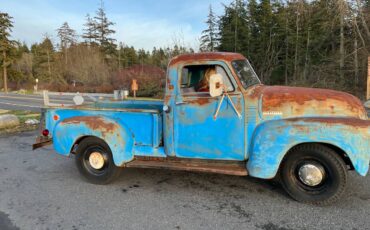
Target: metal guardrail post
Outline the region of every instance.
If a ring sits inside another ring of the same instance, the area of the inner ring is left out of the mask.
[[[44,105],[47,106],[51,103],[50,102],[48,92],[47,90],[43,90],[43,93]]]

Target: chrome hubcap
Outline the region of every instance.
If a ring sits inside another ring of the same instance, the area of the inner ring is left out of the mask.
[[[98,152],[94,152],[90,154],[89,158],[89,162],[92,168],[97,169],[95,170],[99,170],[103,168],[104,166],[104,162],[105,164],[104,158],[102,154]]]
[[[298,173],[299,178],[303,184],[314,187],[315,186],[319,186],[317,185],[321,184],[324,179],[325,175],[325,171],[323,167],[320,165],[309,163],[311,164],[305,164],[299,168]]]

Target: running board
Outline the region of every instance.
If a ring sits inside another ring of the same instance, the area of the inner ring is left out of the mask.
[[[143,168],[164,169],[185,171],[198,172],[212,173],[229,175],[244,176],[248,175],[245,162],[227,161],[216,161],[192,159],[166,158],[142,157],[137,157],[131,162],[125,164],[125,167],[130,168]]]

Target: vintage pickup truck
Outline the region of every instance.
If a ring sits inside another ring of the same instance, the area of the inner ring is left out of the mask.
[[[254,177],[264,179],[278,179],[288,194],[297,201],[316,204],[327,204],[338,200],[345,192],[348,170],[354,170],[364,177],[369,170],[370,150],[370,122],[365,109],[360,100],[349,94],[330,90],[263,85],[245,57],[234,53],[202,53],[183,55],[173,58],[168,67],[164,101],[127,100],[117,101],[100,101],[90,104],[68,107],[44,107],[40,134],[34,149],[52,143],[56,152],[65,156],[74,155],[80,173],[92,183],[105,184],[115,179],[123,168],[137,167],[144,168],[157,168],[214,173]]]

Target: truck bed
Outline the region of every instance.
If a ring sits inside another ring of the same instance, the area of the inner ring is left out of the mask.
[[[55,127],[61,127],[73,123],[79,126],[79,122],[88,119],[93,123],[101,119],[112,121],[119,126],[129,130],[134,139],[134,152],[136,156],[141,156],[164,157],[163,142],[162,138],[163,130],[163,118],[162,113],[163,101],[126,100],[128,101],[104,101],[80,106],[62,107],[48,107],[44,108],[45,118],[45,126],[53,136]],[[88,135],[91,133],[90,127],[82,126],[78,129]],[[60,130],[65,130],[62,128],[57,128]],[[70,135],[66,133],[62,135]]]

